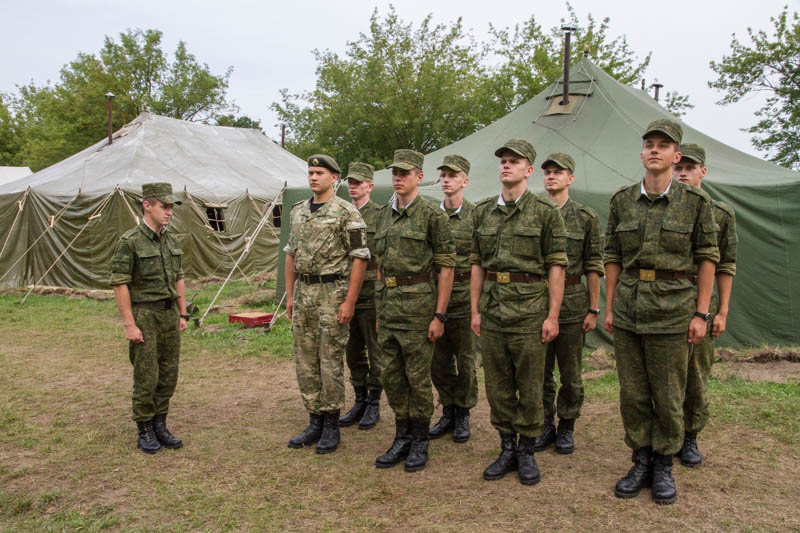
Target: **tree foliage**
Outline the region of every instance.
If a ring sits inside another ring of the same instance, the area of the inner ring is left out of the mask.
[[[779,15],[770,19],[775,29],[771,37],[764,31],[747,30],[751,43],[747,45],[740,42],[734,33],[731,45],[731,54],[723,57],[720,62],[711,61],[710,67],[719,76],[716,80],[709,82],[709,86],[724,91],[724,96],[718,103],[722,105],[732,104],[755,92],[766,93],[766,103],[755,115],[761,120],[744,130],[754,135],[751,140],[756,148],[768,154],[773,161],[790,168],[800,168],[800,16],[797,12],[790,14],[787,6]]]
[[[263,133],[263,129],[261,127],[261,121],[253,119],[246,115],[236,116],[233,114],[228,114],[217,117],[215,125],[248,129],[257,129]]]
[[[188,51],[184,42],[179,42],[171,60],[162,49],[162,33],[157,30],[137,30],[120,33],[118,42],[107,36],[103,47],[98,54],[79,53],[76,59],[62,67],[58,83],[38,86],[32,82],[19,87],[11,106],[18,124],[21,138],[21,159],[34,170],[45,167],[89,146],[105,136],[107,127],[106,92],[114,93],[113,105],[114,109],[113,128],[117,129],[144,111],[191,121],[210,121],[233,107],[225,100],[231,68],[221,75],[212,74],[206,64],[202,64]]]
[[[661,102],[664,107],[677,117],[683,117],[689,109],[693,109],[695,106],[689,102],[688,96],[679,94],[677,91],[667,91],[664,96],[664,100]]]

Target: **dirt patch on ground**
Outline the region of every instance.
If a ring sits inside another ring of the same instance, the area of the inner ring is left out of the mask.
[[[258,311],[263,312],[266,310],[270,312],[274,310],[274,302],[277,292],[273,289],[256,289],[239,297],[220,301],[209,309],[209,313],[215,313],[228,314],[232,313]]]
[[[225,276],[208,276],[204,277],[185,281],[187,290],[198,290],[206,287],[210,285],[220,285],[225,280]],[[268,281],[272,281],[276,280],[276,273],[267,273],[265,274],[258,274],[249,278],[250,283],[262,285]],[[234,279],[242,279],[237,277]]]
[[[113,298],[113,290],[81,289],[50,286],[35,286],[31,292],[38,295],[49,295],[53,294],[66,296],[72,299],[77,299],[86,298],[96,300],[107,300]],[[15,294],[24,296],[30,290],[30,286],[26,288],[12,288],[0,289],[0,294]]]
[[[728,349],[720,349],[715,351],[715,364],[712,369],[712,375],[719,378],[736,377],[749,381],[767,381],[779,383],[800,383],[800,349],[794,348],[767,348],[760,350],[740,352]]]

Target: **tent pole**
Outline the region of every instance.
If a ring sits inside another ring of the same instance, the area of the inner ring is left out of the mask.
[[[204,313],[197,322],[198,326],[202,326],[202,323],[224,288],[227,283],[230,279],[234,271],[238,266],[240,262],[250,250],[250,246],[255,240],[257,236],[263,228],[267,219],[271,216],[271,212],[277,199],[282,195],[287,187],[287,182],[285,181],[282,188],[272,201],[268,210],[266,210],[259,223],[249,238],[242,253],[237,260],[221,286]]]

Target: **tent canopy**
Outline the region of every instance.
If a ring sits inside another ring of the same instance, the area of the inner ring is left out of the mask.
[[[538,194],[544,194],[540,165],[548,154],[556,151],[569,153],[576,161],[575,180],[570,190],[572,198],[596,209],[604,226],[607,219],[610,197],[621,187],[640,181],[644,175],[640,158],[641,136],[650,122],[662,118],[678,120],[645,92],[619,83],[586,57],[570,70],[569,105],[561,106],[563,86],[560,80],[509,114],[470,136],[425,156],[422,194],[438,201],[442,197],[436,168],[447,154],[460,154],[471,162],[470,181],[465,191],[466,198],[474,202],[498,194],[500,189],[498,178],[499,161],[493,154],[509,138],[523,138],[532,143],[538,152],[529,188]],[[683,123],[685,142],[697,143],[706,149],[708,173],[703,187],[712,197],[730,204],[736,212],[739,238],[737,268],[727,332],[720,340],[722,345],[800,344],[800,231],[800,174],[736,150]],[[390,172],[385,169],[375,173],[376,195],[381,200],[390,194]],[[610,341],[604,332],[597,332],[591,339],[595,345]],[[287,191],[287,201],[309,192]]]
[[[32,174],[31,168],[27,167],[0,166],[0,185],[14,181],[23,178]]]

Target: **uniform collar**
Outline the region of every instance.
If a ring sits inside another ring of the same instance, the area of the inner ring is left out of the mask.
[[[521,195],[514,200],[515,205],[519,205],[520,203],[526,196],[529,192],[527,188],[526,188]],[[502,191],[498,196],[497,205],[502,206],[506,206],[506,202],[504,200],[502,196]]]
[[[163,227],[160,235],[152,228],[147,223],[143,216],[142,218],[142,223],[140,226],[141,230],[146,236],[152,240],[156,240],[162,235],[164,235],[168,230],[167,226]]]
[[[419,192],[412,201],[407,205],[403,208],[398,208],[398,199],[396,195],[392,201],[392,208],[395,213],[400,214],[406,212],[410,215],[413,209],[416,205],[419,197]]]
[[[462,202],[459,206],[452,214],[459,214],[464,204],[464,203],[462,198]],[[444,211],[446,212],[446,208],[443,200],[440,205],[440,208]]]
[[[672,195],[670,194],[672,187],[673,180],[671,179],[666,190],[657,196],[660,197],[665,197],[670,200],[672,199]],[[644,178],[641,182],[640,187],[641,195],[648,196],[648,194],[644,186]]]

